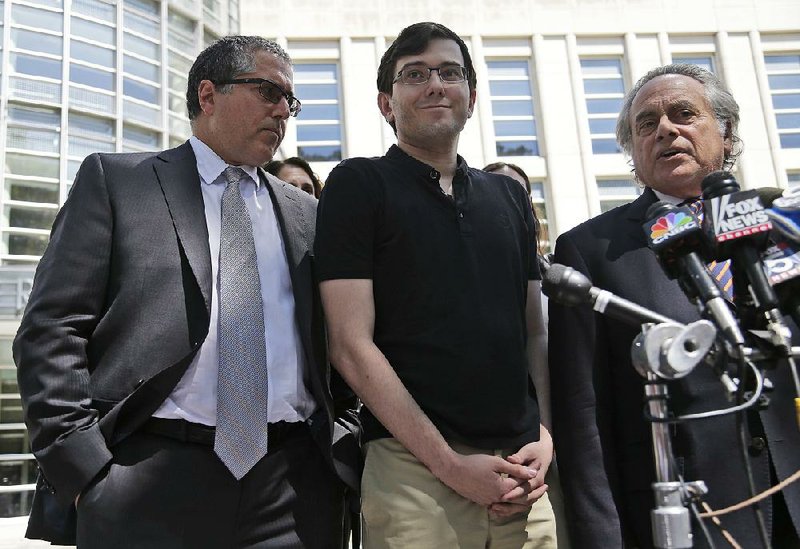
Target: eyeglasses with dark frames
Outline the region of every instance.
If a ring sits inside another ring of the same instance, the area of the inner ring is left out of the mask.
[[[393,83],[400,81],[404,84],[413,85],[420,85],[428,82],[433,71],[437,71],[440,79],[444,83],[452,84],[462,82],[466,80],[468,76],[468,71],[465,67],[455,64],[449,64],[438,67],[428,67],[424,65],[410,65],[402,68],[395,76]]]
[[[258,90],[260,95],[266,100],[274,104],[278,104],[282,98],[286,98],[289,108],[290,116],[297,116],[301,110],[301,103],[299,99],[283,90],[279,85],[269,79],[261,78],[239,78],[214,82],[215,85],[244,84],[259,84]]]

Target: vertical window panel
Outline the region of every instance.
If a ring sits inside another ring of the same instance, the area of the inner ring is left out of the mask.
[[[496,60],[487,62],[493,124],[496,144],[496,152],[498,156],[539,156],[539,150],[534,111],[534,98],[531,84],[529,62],[525,60]]]
[[[330,63],[299,63],[294,66],[295,95],[302,101],[302,109],[297,119],[297,136],[298,154],[309,161],[337,161],[342,159],[341,114],[339,92],[338,65]]]
[[[781,148],[788,149],[800,148],[800,54],[765,54],[764,59],[772,100],[779,140]]]
[[[625,90],[622,68],[622,59],[617,56],[607,58],[581,58],[580,63],[593,153],[598,154],[615,154],[621,152],[616,142],[614,131],[614,126],[623,101]]]

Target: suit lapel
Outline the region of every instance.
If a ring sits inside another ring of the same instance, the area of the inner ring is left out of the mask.
[[[160,185],[164,194],[177,235],[191,269],[197,281],[205,302],[206,311],[210,311],[212,283],[210,253],[201,187],[194,154],[190,144],[187,142],[177,148],[164,151],[157,158],[162,162],[155,162],[154,168]]]

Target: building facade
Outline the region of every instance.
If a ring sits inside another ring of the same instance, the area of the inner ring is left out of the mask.
[[[222,35],[239,32],[239,0],[0,0],[0,189],[0,395],[0,518],[27,514],[36,473],[22,418],[10,345],[32,283],[32,271],[48,241],[50,227],[66,196],[82,159],[90,153],[155,150],[183,142],[190,134],[185,105],[186,75],[201,47]]]
[[[129,0],[0,0],[0,186],[0,474],[0,517],[27,513],[35,471],[23,425],[10,346],[31,284],[32,269],[46,245],[53,218],[65,199],[82,157],[96,151],[132,151],[160,149],[183,141],[189,134],[184,103],[187,72],[198,50],[221,34],[238,32],[241,7],[241,32],[277,39],[295,60],[295,87],[304,109],[291,123],[278,157],[305,156],[323,178],[344,157],[381,155],[394,141],[394,135],[377,110],[375,78],[380,57],[397,33],[410,23],[429,20],[444,23],[466,39],[478,73],[478,103],[461,139],[460,152],[475,168],[499,160],[520,164],[531,177],[532,198],[545,226],[545,246],[574,225],[635,197],[639,191],[632,181],[630,165],[614,143],[614,125],[625,92],[650,68],[677,60],[699,64],[713,71],[728,85],[741,105],[743,150],[736,175],[744,187],[800,185],[800,11],[795,0],[477,0],[432,4],[423,0],[249,0]]]
[[[467,41],[478,75],[478,105],[461,138],[460,152],[474,168],[500,160],[518,164],[531,176],[533,200],[540,216],[546,220],[545,244],[580,222],[635,197],[639,191],[632,182],[631,168],[614,141],[614,125],[624,94],[640,76],[655,66],[679,61],[699,64],[714,71],[730,88],[743,110],[740,131],[745,148],[738,164],[738,178],[743,187],[800,185],[800,10],[794,0],[680,0],[659,3],[642,0],[468,0],[462,2],[433,4],[420,0],[356,0],[324,3],[316,0],[243,1],[242,31],[272,37],[285,46],[295,61],[295,84],[304,108],[284,142],[281,154],[307,156],[323,178],[341,157],[381,155],[395,139],[390,127],[382,120],[376,105],[376,72],[381,55],[402,28],[417,21],[436,21],[447,25]]]

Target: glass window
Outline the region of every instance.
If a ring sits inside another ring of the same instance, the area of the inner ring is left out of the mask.
[[[503,96],[530,96],[531,94],[530,83],[526,81],[524,82],[512,81],[500,81],[490,80],[490,93],[492,97]],[[489,75],[491,79],[491,69]]]
[[[621,152],[615,141],[614,131],[617,115],[621,109],[625,90],[621,58],[584,58],[580,59],[585,99],[589,122],[589,128],[592,144],[593,154],[613,154]]]
[[[188,81],[187,77],[173,72],[169,72],[168,76],[169,84],[170,89],[181,93],[185,93],[187,89],[188,85]]]
[[[338,88],[337,84],[297,84],[295,87],[295,94],[304,104],[303,108],[305,108],[305,103],[312,100],[337,98]]]
[[[537,141],[511,140],[498,141],[496,143],[496,152],[498,156],[538,156],[539,154]]]
[[[800,148],[800,54],[792,55],[765,55],[764,58],[776,121],[777,130],[781,147],[788,149]]]
[[[115,77],[114,73],[99,69],[82,65],[75,63],[70,63],[70,81],[75,83],[102,89],[114,91]]]
[[[70,29],[71,35],[81,37],[111,46],[115,46],[115,28],[78,17],[73,16],[71,19],[71,25]]]
[[[57,128],[60,126],[60,112],[56,109],[44,107],[35,107],[9,104],[8,109],[8,117],[10,122],[14,122],[50,126]]]
[[[61,80],[61,61],[53,59],[40,57],[19,53],[10,53],[10,63],[12,70],[16,73],[44,77]]]
[[[136,81],[128,78],[124,78],[123,83],[123,91],[124,95],[150,103],[155,104],[159,104],[159,91],[157,87]]]
[[[181,51],[190,52],[195,50],[195,40],[194,35],[195,29],[195,25],[193,21],[171,10],[168,12],[168,37],[169,45]]]
[[[673,63],[690,64],[699,66],[713,73],[715,72],[714,67],[714,61],[712,56],[703,56],[699,55],[697,56],[673,56]]]
[[[159,66],[143,60],[127,55],[125,55],[123,61],[124,71],[128,74],[155,82],[160,82],[160,70]]]
[[[9,199],[18,201],[53,204],[58,204],[59,200],[59,187],[58,183],[50,183],[17,179],[5,177],[5,185]]]
[[[334,64],[320,63],[303,63],[295,65],[295,93],[302,102],[302,108],[297,121],[297,133],[298,153],[308,160],[325,161],[334,161],[341,160],[342,151],[341,132],[341,117],[339,97],[338,66]]]
[[[534,111],[533,94],[528,60],[504,60],[500,61],[487,61],[493,124],[496,143],[497,156],[526,156],[539,154],[536,125]]]
[[[598,193],[600,197],[601,212],[605,212],[618,206],[629,203],[641,194],[642,189],[629,179],[607,179],[603,180],[597,180]]]
[[[116,61],[116,54],[114,50],[81,41],[77,39],[72,39],[70,45],[70,54],[73,59],[79,60],[113,69]]]
[[[297,120],[339,120],[339,108],[338,104],[314,104],[308,101],[302,101],[302,108],[300,113]]]
[[[69,112],[69,125],[68,130],[70,134],[76,134],[89,135],[111,139],[114,137],[114,123],[111,119],[106,119]]]
[[[72,12],[79,13],[98,19],[112,23],[116,22],[116,8],[114,4],[100,0],[72,0]]]
[[[160,60],[160,45],[153,42],[126,32],[123,35],[123,46],[125,50],[156,61]]]
[[[313,125],[298,125],[297,130],[297,137],[298,141],[324,141],[339,140],[340,136],[339,125],[321,125],[315,124]]]
[[[125,0],[125,8],[132,8],[147,14],[154,16],[160,16],[159,3],[155,1],[149,0]]]
[[[6,172],[12,174],[26,176],[43,177],[57,179],[59,176],[59,162],[58,158],[48,157],[37,155],[29,155],[25,154],[8,152],[6,155]]]
[[[534,114],[532,101],[528,99],[522,100],[515,100],[495,100],[491,101],[492,113],[495,116],[526,116],[533,117]]]
[[[47,246],[49,240],[49,236],[41,235],[15,234],[8,234],[8,251],[10,255],[42,256]],[[0,450],[0,452],[13,453],[14,450],[5,449],[7,450]],[[20,452],[21,449],[15,449],[16,452]]]
[[[193,60],[185,56],[170,50],[168,53],[168,64],[169,68],[174,70],[181,74],[188,75],[189,72],[193,63]]]
[[[143,15],[130,11],[128,11],[126,2],[126,9],[123,15],[123,23],[126,30],[137,32],[143,35],[157,40],[160,35],[160,25],[157,21]]]
[[[56,208],[40,209],[10,206],[7,208],[9,223],[9,227],[18,228],[43,229],[50,230],[57,212]]]
[[[36,32],[23,29],[11,29],[11,46],[15,48],[54,55],[61,56],[63,51],[63,42],[60,36],[49,35],[41,32]]]
[[[186,101],[184,96],[170,93],[168,97],[169,104],[168,106],[170,111],[177,113],[184,114],[186,110]]]
[[[137,128],[126,124],[123,129],[123,141],[129,143],[139,146],[154,149],[159,147],[160,141],[160,136],[158,132],[146,130],[141,128]]]
[[[787,174],[789,188],[800,188],[800,172],[791,172]]]
[[[11,8],[11,22],[15,24],[44,29],[56,32],[63,32],[63,16],[61,12],[57,12],[41,9],[14,3]]]
[[[9,127],[7,130],[7,147],[15,149],[20,149],[40,152],[59,153],[59,132],[56,130],[38,129],[22,127]]]
[[[341,146],[298,146],[298,155],[307,160],[308,161],[318,161],[322,162],[327,161],[337,161],[341,160]]]

